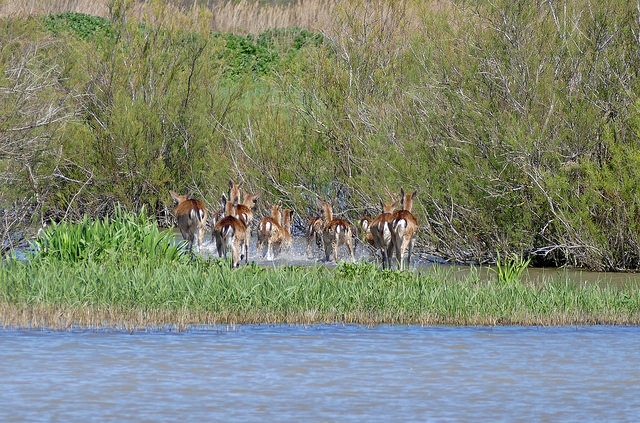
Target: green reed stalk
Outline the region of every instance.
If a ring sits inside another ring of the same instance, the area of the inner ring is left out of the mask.
[[[495,265],[495,269],[492,269],[496,274],[500,282],[504,284],[517,284],[521,282],[521,276],[528,266],[531,260],[532,259],[526,259],[521,255],[514,253],[503,258],[502,259],[498,251]]]

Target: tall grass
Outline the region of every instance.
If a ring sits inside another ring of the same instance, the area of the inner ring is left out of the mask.
[[[79,223],[62,222],[50,224],[33,243],[33,252],[30,260],[33,265],[44,267],[56,267],[60,263],[69,263],[90,262],[120,265],[138,266],[144,263],[185,262],[188,257],[185,246],[173,243],[174,235],[170,232],[160,230],[156,222],[149,217],[144,210],[140,213],[128,212],[117,206],[113,218],[106,217],[102,220],[95,220],[87,216]]]
[[[290,267],[267,269],[252,265],[233,270],[224,262],[197,260],[188,264],[164,262],[152,267],[92,262],[82,264],[62,262],[55,266],[11,261],[0,266],[0,306],[3,325],[60,326],[86,325],[105,326],[132,326],[193,325],[211,323],[318,323],[492,325],[640,324],[640,292],[637,288],[578,287],[567,281],[551,281],[540,286],[508,285],[496,282],[483,283],[473,278],[455,282],[425,274],[404,272],[379,271],[375,266],[344,264],[335,269]]]
[[[163,11],[159,13],[158,2],[148,1],[132,2],[126,8],[128,18],[145,21],[154,25],[190,26],[199,21],[212,30],[248,34],[257,34],[273,28],[283,28],[295,26],[315,30],[329,29],[336,10],[344,0],[305,0],[290,2],[247,0],[234,1],[224,0],[189,2],[167,1],[163,7]],[[109,18],[113,11],[108,0],[95,1],[87,0],[52,0],[46,1],[34,0],[14,1],[16,0],[0,2],[0,17],[9,16],[42,15],[74,12]]]
[[[56,327],[81,326],[106,326],[143,327],[172,325],[183,327],[193,324],[222,323],[318,323],[492,325],[500,324],[545,325],[583,324],[640,324],[640,286],[610,288],[597,285],[579,287],[565,279],[553,280],[537,285],[520,279],[527,262],[519,257],[501,261],[498,280],[481,281],[475,272],[463,279],[452,277],[450,268],[443,266],[420,272],[382,271],[373,263],[340,263],[334,269],[321,266],[264,268],[254,264],[233,269],[223,260],[210,260],[186,255],[184,247],[173,244],[171,232],[161,232],[145,213],[133,214],[118,209],[113,218],[96,221],[87,218],[76,224],[57,224],[47,228],[36,242],[34,255],[25,261],[9,259],[0,263],[0,324],[6,326]]]

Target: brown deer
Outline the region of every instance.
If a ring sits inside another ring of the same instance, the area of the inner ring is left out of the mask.
[[[370,216],[366,215],[360,219],[359,224],[359,238],[361,242],[362,242],[364,246],[368,246],[372,248],[375,248],[372,232],[371,234],[371,224],[373,220]]]
[[[247,226],[242,220],[238,218],[236,213],[237,201],[228,201],[223,194],[223,202],[225,202],[225,216],[216,223],[213,229],[213,235],[215,239],[218,253],[220,257],[226,258],[228,251],[232,251],[232,267],[238,267],[243,258],[248,263],[248,247]]]
[[[417,195],[417,190],[411,194],[407,194],[401,189],[402,200],[401,205],[401,209],[397,211],[393,214],[393,218],[391,222],[391,227],[392,242],[395,249],[396,259],[400,270],[405,269],[405,256],[406,258],[406,267],[409,268],[411,261],[411,256],[418,230],[418,221],[412,213],[412,209],[413,201]]]
[[[344,220],[333,216],[332,204],[326,203],[321,203],[318,199],[318,205],[324,210],[324,226],[322,232],[322,238],[324,246],[325,260],[328,261],[332,251],[335,262],[338,262],[338,247],[343,244],[347,246],[352,261],[355,261],[352,236],[352,224]]]
[[[201,248],[207,221],[207,211],[204,203],[200,200],[191,198],[191,195],[180,195],[170,190],[169,192],[172,198],[177,204],[173,213],[183,238],[188,242],[191,252],[197,243],[197,252]]]
[[[233,202],[237,202],[236,209],[237,217],[242,220],[250,231],[250,225],[253,219],[253,214],[252,210],[255,206],[257,201],[261,193],[245,194],[243,201],[240,203],[241,192],[240,188],[244,182],[238,184],[234,184],[232,180],[229,180],[229,201]]]
[[[271,215],[263,218],[259,221],[257,229],[257,253],[261,254],[264,243],[267,240],[267,249],[266,254],[269,255],[271,246],[269,240],[272,232],[277,231],[276,228],[282,224],[282,216],[281,201],[277,204],[272,205],[271,211]],[[265,258],[265,253],[261,255]]]
[[[316,244],[318,248],[322,248],[322,232],[325,222],[321,216],[315,216],[310,219],[306,226],[305,237],[306,235],[306,253],[307,257],[311,257],[311,246],[312,242]]]
[[[292,241],[291,232],[291,219],[294,212],[289,209],[281,210],[281,202],[279,204],[272,206],[272,213],[270,217],[266,217],[261,220],[258,225],[257,244],[257,251],[261,254],[265,240],[267,244],[266,255],[262,255],[268,260],[273,260],[280,252],[283,249],[287,250],[291,248]]]
[[[400,199],[396,202],[384,204],[381,200],[380,204],[383,212],[377,216],[371,223],[370,228],[374,246],[376,250],[380,251],[382,259],[383,268],[390,269],[390,258],[393,254],[393,248],[391,228],[391,224],[395,210],[400,203]]]

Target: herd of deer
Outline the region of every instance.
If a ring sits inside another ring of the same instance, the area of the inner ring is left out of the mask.
[[[394,255],[399,269],[409,265],[413,248],[418,230],[418,223],[412,212],[413,201],[418,191],[408,194],[401,188],[401,197],[397,201],[386,204],[381,202],[382,212],[375,218],[365,216],[360,219],[360,229],[361,239],[381,254],[383,268],[391,268]],[[248,262],[249,241],[251,237],[251,224],[253,220],[253,209],[261,193],[246,193],[240,202],[242,181],[239,185],[229,181],[229,193],[222,195],[222,208],[211,217],[212,237],[220,257],[226,257],[231,251],[233,267],[238,267],[241,261]],[[313,243],[324,251],[326,261],[330,260],[331,255],[338,262],[338,248],[345,244],[353,262],[354,258],[353,238],[355,229],[350,222],[334,216],[331,204],[317,200],[317,205],[323,214],[311,218],[306,227],[306,252],[309,257]],[[283,209],[280,201],[271,207],[271,215],[263,218],[257,223],[257,252],[268,260],[273,260],[281,251],[289,249],[292,243],[291,224],[294,211],[290,209]],[[170,190],[171,196],[177,204],[174,210],[174,215],[183,238],[189,243],[190,248],[201,248],[208,219],[208,212],[203,202],[188,195],[179,195]]]

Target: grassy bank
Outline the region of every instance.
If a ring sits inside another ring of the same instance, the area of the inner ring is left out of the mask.
[[[33,251],[25,260],[7,259],[0,264],[0,325],[8,327],[53,328],[63,329],[76,326],[95,328],[185,327],[202,324],[277,323],[309,324],[324,323],[455,325],[537,325],[640,324],[640,287],[636,284],[626,287],[578,286],[565,278],[534,284],[524,279],[527,262],[516,256],[505,257],[494,270],[494,277],[482,280],[473,272],[463,278],[455,278],[447,266],[416,272],[382,270],[373,263],[340,263],[335,267],[263,267],[252,264],[232,270],[229,262],[221,259],[212,260],[188,253],[183,244],[175,244],[171,233],[160,230],[154,220],[145,214],[130,213],[117,208],[114,217],[96,220],[85,217],[80,223],[53,225],[45,229],[33,246]]]
[[[569,281],[557,280],[534,286],[527,283],[482,282],[473,277],[454,282],[450,281],[444,269],[440,275],[381,271],[371,264],[342,264],[335,269],[290,267],[269,269],[251,266],[232,271],[226,262],[197,260],[187,264],[124,266],[92,264],[44,266],[13,262],[2,265],[0,274],[0,325],[16,327],[145,327],[171,326],[184,327],[191,325],[221,323],[289,323],[302,324],[325,323],[455,325],[541,325],[640,324],[640,290],[636,288],[616,288],[593,285],[578,287]]]

